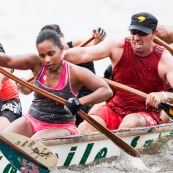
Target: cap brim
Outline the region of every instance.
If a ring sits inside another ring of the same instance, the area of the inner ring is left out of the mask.
[[[128,30],[133,29],[139,30],[144,32],[147,33],[151,33],[152,31],[152,29],[150,28],[145,27],[136,25],[130,25],[128,29]]]

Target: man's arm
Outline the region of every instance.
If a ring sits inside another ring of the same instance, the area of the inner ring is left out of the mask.
[[[157,29],[158,29],[157,37],[158,37],[164,41],[169,44],[173,43],[173,24],[172,26],[170,25],[171,26],[163,25],[158,25]]]
[[[171,54],[166,50],[165,50],[160,60],[158,67],[158,71],[159,75],[162,79],[164,82],[169,84],[172,89],[173,87],[173,59]],[[168,103],[166,102],[172,103],[173,99],[172,96],[173,95],[168,92],[161,91],[159,92],[153,92],[148,94],[146,101],[146,103],[151,105],[157,108],[158,108],[159,104],[162,103]]]
[[[103,58],[110,55],[107,50],[103,46],[104,43],[103,42],[99,44],[100,45],[85,47],[77,47],[66,50],[64,54],[64,60],[68,61],[75,64],[79,64],[93,61],[102,59]]]
[[[77,47],[69,49],[64,51],[64,60],[68,61],[75,64],[79,64],[88,62],[100,60],[109,57],[111,60],[113,65],[114,65],[118,62],[121,57],[123,50],[124,41],[120,40],[104,40],[99,44],[94,46],[82,47]]]

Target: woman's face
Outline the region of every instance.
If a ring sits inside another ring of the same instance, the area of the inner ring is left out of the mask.
[[[54,42],[49,40],[47,40],[43,41],[44,42],[38,44],[37,47],[38,52],[40,59],[42,63],[46,68],[47,69],[53,71],[57,70],[58,69],[60,64],[61,64],[61,56],[63,52],[63,47],[59,48]]]

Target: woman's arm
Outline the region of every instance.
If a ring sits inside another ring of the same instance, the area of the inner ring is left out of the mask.
[[[36,66],[41,65],[41,63],[38,56],[35,54],[16,55],[13,56],[5,54],[6,53],[0,53],[0,66],[10,68],[12,69],[25,70],[31,69],[32,71],[34,70]]]

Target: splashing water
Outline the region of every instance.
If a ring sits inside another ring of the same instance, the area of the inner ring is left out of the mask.
[[[134,157],[131,156],[126,154],[127,153],[122,152],[120,156],[116,161],[116,162],[113,163],[115,168],[129,173],[133,173],[135,169],[135,173],[138,173],[143,172],[148,173],[152,171],[147,168],[147,167],[140,158]]]

